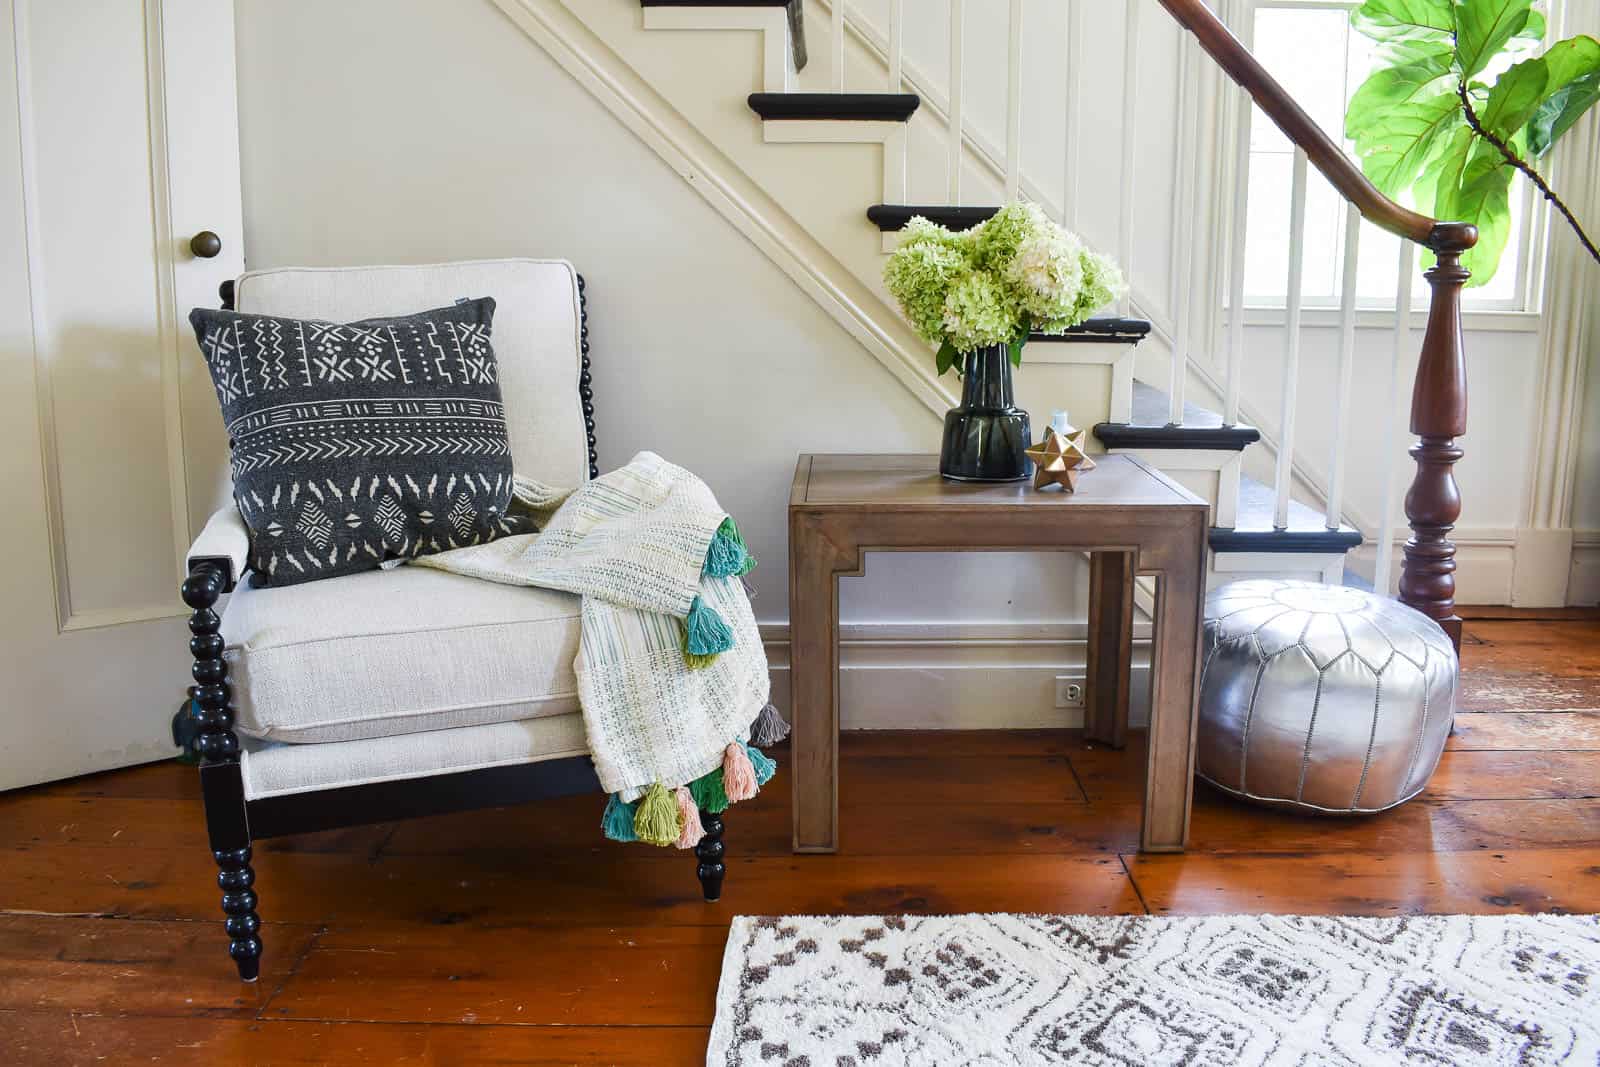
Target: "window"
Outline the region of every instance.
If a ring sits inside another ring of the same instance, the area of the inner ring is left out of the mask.
[[[1350,28],[1348,12],[1358,4],[1339,0],[1254,0],[1254,54],[1332,138],[1350,147],[1343,137],[1343,117],[1348,100],[1373,67],[1373,41]],[[1248,223],[1245,278],[1246,306],[1282,307],[1285,302],[1289,241],[1293,146],[1258,108],[1251,123]],[[1308,178],[1304,299],[1306,307],[1337,307],[1341,294],[1345,202],[1313,168]],[[1470,311],[1520,311],[1532,309],[1532,226],[1534,192],[1526,179],[1518,178],[1513,186],[1512,234],[1498,272],[1488,285],[1465,291],[1465,308]],[[1398,281],[1398,239],[1366,223],[1360,233],[1358,302],[1361,307],[1393,307]],[[1421,256],[1413,296],[1418,306],[1425,306],[1427,286],[1420,280]]]

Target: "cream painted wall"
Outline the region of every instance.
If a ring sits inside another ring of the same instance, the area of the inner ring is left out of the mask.
[[[644,447],[700,472],[738,518],[763,566],[754,573],[756,616],[765,623],[787,620],[785,506],[796,455],[803,451],[937,451],[939,422],[765,257],[487,2],[418,0],[237,0],[240,127],[249,267],[414,262],[493,256],[565,256],[588,280],[601,468],[616,466]],[[1082,618],[1080,566],[1070,559],[981,556],[871,557],[867,577],[844,581],[843,612],[850,623]]]

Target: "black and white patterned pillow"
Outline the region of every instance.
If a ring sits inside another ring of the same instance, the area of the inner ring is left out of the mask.
[[[447,550],[523,531],[522,521],[506,516],[512,490],[512,465],[495,357],[490,341],[494,301],[486,297],[412,315],[339,324],[197,308],[189,315],[215,387],[230,442],[234,497],[251,533],[251,564],[259,584],[286,585],[375,568],[385,561]]]

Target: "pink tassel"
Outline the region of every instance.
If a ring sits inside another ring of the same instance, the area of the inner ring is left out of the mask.
[[[735,803],[755,797],[759,789],[754,769],[742,744],[736,741],[726,747],[723,764],[724,788],[730,803]]]
[[[689,790],[684,786],[679,786],[674,791],[682,828],[675,844],[676,849],[685,850],[695,848],[706,835],[699,817],[698,808]]]

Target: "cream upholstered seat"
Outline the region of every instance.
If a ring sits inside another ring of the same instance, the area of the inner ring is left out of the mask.
[[[573,662],[579,642],[579,597],[557,591],[498,585],[434,570],[407,566],[279,588],[238,587],[223,616],[222,628],[239,732],[253,738],[296,743],[336,742],[568,714],[579,710]]]
[[[492,584],[434,570],[404,566],[280,588],[256,588],[242,580],[219,608],[237,730],[248,741],[242,748],[247,799],[584,754],[573,664],[577,649],[579,600],[567,593]],[[343,321],[413,312],[483,295],[497,299],[493,335],[515,469],[553,484],[578,485],[590,475],[588,435],[580,388],[583,322],[578,278],[565,261],[517,259],[411,266],[276,269],[248,273],[236,282],[235,303],[241,312]],[[237,580],[247,559],[248,534],[231,505],[215,515],[190,552],[190,561],[224,560]],[[540,719],[565,719],[558,729],[528,725]],[[481,727],[519,725],[485,733]]]

